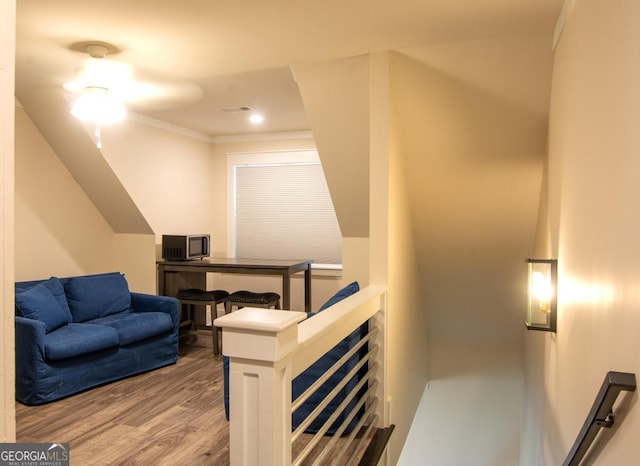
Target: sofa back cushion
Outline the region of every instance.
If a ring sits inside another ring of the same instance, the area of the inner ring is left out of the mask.
[[[322,305],[317,312],[319,312],[333,305],[354,294],[360,290],[359,283],[356,281],[354,281],[344,287],[337,292]]]
[[[131,309],[131,297],[127,282],[123,274],[115,272],[103,274],[71,277],[64,280],[64,287],[67,300],[74,322],[83,322]]]
[[[67,316],[69,321],[72,321],[72,316],[67,302],[63,284],[59,278],[53,277],[43,280],[38,280],[15,282],[15,293],[17,294],[40,284],[44,285],[51,293]],[[17,315],[21,315],[21,313],[17,313]]]
[[[31,319],[42,321],[45,325],[46,332],[48,333],[70,323],[72,319],[68,309],[63,308],[50,289],[44,281],[28,288],[17,288],[15,295],[15,305],[19,315]],[[58,283],[61,289],[63,287]]]
[[[65,312],[70,322],[72,321],[72,317],[66,297],[64,287],[61,281],[56,277],[52,277],[47,280],[42,281],[42,284],[47,287],[56,300],[60,306]]]

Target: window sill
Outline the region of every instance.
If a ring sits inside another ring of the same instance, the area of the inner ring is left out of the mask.
[[[312,263],[311,266],[312,271],[312,275],[314,278],[323,276],[330,277],[341,277],[343,268],[342,264],[330,264]]]

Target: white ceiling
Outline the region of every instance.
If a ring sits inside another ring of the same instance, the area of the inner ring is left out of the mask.
[[[552,33],[562,0],[187,0],[180,2],[173,0],[18,0],[17,5],[16,96],[26,100],[43,91],[65,93],[67,103],[74,97],[62,87],[88,57],[78,50],[78,43],[89,41],[107,42],[118,50],[107,58],[133,65],[135,79],[158,84],[158,95],[146,101],[128,104],[130,111],[212,136],[252,133],[309,130],[308,123],[297,86],[290,71],[289,65],[319,62],[386,49],[411,50],[423,46],[540,32]],[[266,122],[257,128],[246,121],[246,115],[225,113],[220,109],[233,106],[249,106],[266,115]]]

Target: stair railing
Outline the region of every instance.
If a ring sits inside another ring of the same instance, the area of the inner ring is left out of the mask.
[[[564,466],[578,466],[584,457],[601,428],[610,428],[614,423],[613,405],[621,391],[635,391],[636,387],[636,379],[635,374],[631,373],[616,372],[610,371],[606,376],[597,395],[593,405],[578,436],[563,465]]]
[[[337,464],[377,464],[394,427],[386,424],[386,414],[381,400],[385,400],[384,355],[384,328],[386,297],[386,288],[381,286],[370,286],[322,311],[313,318],[306,320],[306,313],[245,308],[217,319],[215,323],[223,328],[223,348],[230,361],[230,460],[232,465],[268,466],[297,464],[302,461],[306,464],[324,464],[336,459],[342,452],[328,457],[326,451],[305,458],[306,450],[292,454],[292,443],[299,434],[292,431],[292,380],[298,375],[365,322],[369,322],[370,333],[361,341],[368,346],[367,355],[362,361],[368,365],[366,380],[366,385],[354,387],[353,393],[364,391],[368,393],[354,409],[365,410],[360,422],[366,422],[362,430],[375,432],[367,450],[357,438],[351,451],[361,453],[350,459],[340,459]],[[341,426],[327,445],[332,448],[334,441],[345,441]],[[357,433],[361,427],[359,422],[348,437],[361,437]],[[321,441],[325,426],[311,442]],[[328,418],[327,427],[333,422],[333,418]],[[348,444],[343,444],[338,449],[347,448]],[[360,371],[360,365],[352,370]],[[346,423],[352,418],[347,416]]]

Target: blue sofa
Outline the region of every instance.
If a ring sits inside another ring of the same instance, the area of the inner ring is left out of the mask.
[[[15,283],[16,400],[28,405],[38,405],[62,398],[105,383],[174,363],[178,355],[178,326],[179,316],[178,301],[174,298],[130,292],[124,275],[118,272],[22,282]]]
[[[335,363],[341,358],[363,338],[368,334],[368,323],[365,322],[294,379],[292,383],[292,400],[296,399]],[[292,415],[292,429],[297,428],[334,387],[357,365],[361,358],[365,356],[369,346],[365,344],[314,392]],[[304,432],[311,433],[316,433],[366,374],[369,365],[364,364],[362,368],[352,377],[308,427]],[[307,319],[313,316],[334,304],[359,291],[359,282],[353,282],[340,290],[319,308],[317,312],[307,312]],[[336,431],[367,390],[366,382],[359,393],[348,403],[346,408],[342,411],[325,434],[331,435]],[[224,403],[227,420],[229,419],[229,359],[226,355],[223,359],[224,385]],[[344,431],[343,434],[349,434],[365,411],[362,407]]]

